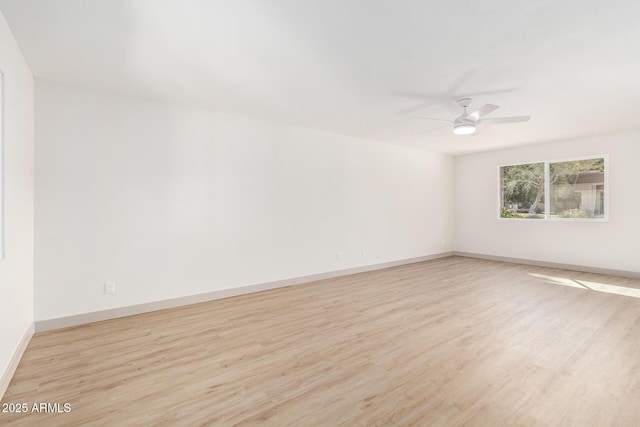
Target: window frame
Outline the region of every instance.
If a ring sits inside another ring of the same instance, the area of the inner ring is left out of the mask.
[[[609,181],[609,154],[598,154],[593,155],[563,158],[503,164],[498,165],[497,170],[497,188],[498,192],[497,215],[497,220],[508,221],[533,222],[542,222],[546,221],[555,222],[591,222],[608,223],[610,218],[609,213],[610,200]],[[602,158],[604,162],[604,216],[601,218],[552,218],[550,214],[551,198],[550,165],[554,163],[559,163],[595,159]],[[544,218],[503,218],[501,215],[503,203],[502,196],[502,167],[522,165],[544,163],[544,206],[545,204]]]

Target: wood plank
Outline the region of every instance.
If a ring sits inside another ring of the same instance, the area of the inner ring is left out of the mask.
[[[116,425],[120,426],[159,425],[350,425],[525,425],[529,426],[640,425],[640,299],[580,287],[580,280],[640,290],[640,280],[460,257],[452,257],[187,306],[36,334],[29,345],[4,398],[3,403],[70,403],[70,413],[0,413],[0,424],[22,426]]]

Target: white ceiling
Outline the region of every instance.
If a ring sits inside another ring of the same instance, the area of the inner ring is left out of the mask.
[[[476,0],[437,1],[371,0],[0,0],[0,7],[36,77],[165,100],[338,133],[454,154],[603,133],[640,127],[640,1]],[[449,128],[418,134],[422,130],[443,125],[415,117],[423,115],[454,119],[459,112],[454,99],[475,94],[475,107],[488,102],[502,106],[490,116],[533,115],[528,123],[486,125],[473,137],[454,136]]]

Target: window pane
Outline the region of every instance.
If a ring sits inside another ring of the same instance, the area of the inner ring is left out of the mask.
[[[521,218],[544,219],[544,200],[545,198],[544,163],[526,164],[500,167],[501,183],[501,218]]]
[[[554,218],[604,218],[604,158],[599,158],[555,163],[550,163],[550,177],[551,207],[550,216]]]

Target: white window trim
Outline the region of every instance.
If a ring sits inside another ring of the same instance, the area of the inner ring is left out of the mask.
[[[609,223],[609,217],[610,194],[609,187],[609,154],[594,155],[556,159],[541,161],[532,161],[498,165],[497,170],[497,177],[498,202],[497,219],[501,221],[532,222],[586,222]],[[550,182],[549,178],[550,174],[550,164],[557,163],[593,159],[596,158],[604,158],[604,218],[551,218],[548,207],[550,207]],[[544,163],[545,185],[545,217],[536,219],[518,218],[501,218],[502,206],[502,197],[501,168],[508,166],[515,166],[536,163]]]

